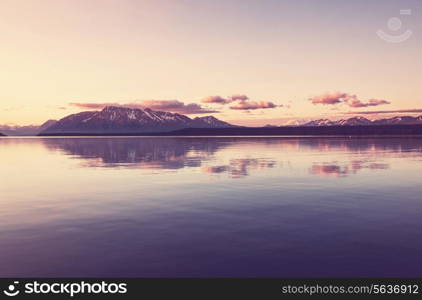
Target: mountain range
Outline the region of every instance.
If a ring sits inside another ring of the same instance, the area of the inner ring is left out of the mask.
[[[195,128],[241,128],[241,126],[236,126],[220,120],[212,116],[198,117],[192,119],[186,116],[181,114],[162,111],[156,111],[148,108],[142,109],[138,109],[116,106],[108,106],[99,111],[87,111],[74,114],[64,117],[58,121],[54,120],[49,120],[39,126],[32,125],[24,126],[0,125],[0,134],[15,136],[36,135],[52,135],[81,134],[85,135],[94,134],[128,134],[169,132],[182,129]],[[339,120],[320,119],[307,122],[300,124],[291,124],[280,127],[319,127],[342,126],[361,126],[384,125],[407,125],[422,124],[422,117],[400,116],[389,118],[373,120],[358,116]],[[274,128],[280,126],[267,125],[263,128]]]
[[[382,119],[374,120],[370,120],[366,118],[362,117],[354,117],[346,119],[343,119],[335,121],[327,119],[322,119],[311,121],[301,125],[302,126],[351,126],[374,125],[407,125],[422,124],[422,116],[417,117],[405,116],[395,116],[397,117]]]
[[[148,108],[142,109],[136,109],[124,107],[108,106],[100,111],[87,111],[70,115],[54,123],[50,126],[39,133],[41,135],[78,134],[101,134],[105,133],[110,134],[117,133],[115,134],[128,133],[126,134],[137,133],[167,132],[185,128],[224,128],[237,127],[226,122],[219,120],[213,116],[197,117],[193,119],[181,114],[153,110]]]

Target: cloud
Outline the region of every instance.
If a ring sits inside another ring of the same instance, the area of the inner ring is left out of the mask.
[[[404,109],[400,110],[386,110],[370,111],[348,112],[346,113],[349,114],[381,114],[400,113],[422,113],[422,109]]]
[[[203,103],[214,104],[218,104],[225,105],[231,103],[236,103],[229,107],[234,110],[242,110],[248,113],[250,110],[265,109],[280,107],[284,105],[277,105],[272,102],[266,101],[251,101],[247,95],[243,94],[235,94],[226,98],[219,96],[210,96],[205,98],[200,101]]]
[[[348,105],[351,107],[355,108],[366,107],[382,105],[386,104],[390,104],[390,102],[385,100],[371,99],[370,98],[369,102],[365,103],[357,99],[354,99],[350,101],[349,100]]]
[[[79,108],[93,110],[102,109],[107,106],[123,106],[118,103],[77,103],[73,102],[68,104],[71,106],[77,107]]]
[[[234,95],[233,95],[229,98],[233,101],[238,101],[236,100],[245,101],[249,99],[249,98],[247,95],[243,94],[236,94]]]
[[[389,104],[392,103],[386,100],[374,99],[369,99],[367,103],[359,99],[356,95],[352,95],[347,93],[336,92],[334,93],[328,93],[310,98],[309,100],[314,104],[333,105],[343,103],[351,107],[356,108],[376,106]]]
[[[332,105],[344,102],[347,98],[349,94],[345,93],[335,92],[337,93],[328,93],[310,98],[309,100],[314,104]]]
[[[249,100],[249,97],[247,95],[243,94],[235,94],[231,96],[226,98],[219,96],[210,96],[202,99],[201,101],[202,103],[206,103],[223,104],[223,105],[231,103],[237,101],[244,101]]]
[[[227,104],[232,102],[232,99],[230,98],[224,98],[220,96],[211,96],[204,98],[200,101],[203,103],[207,103],[222,104]]]
[[[155,110],[169,111],[169,112],[185,114],[197,114],[214,113],[218,113],[218,111],[205,108],[198,104],[194,103],[186,104],[178,100],[146,100],[142,101],[139,101],[127,103],[109,103],[111,102],[103,103],[69,103],[69,105],[85,109],[93,110],[102,109],[107,106],[118,106],[132,108],[138,108],[142,109],[149,108]]]
[[[266,101],[241,101],[236,104],[232,106],[230,106],[230,109],[235,110],[247,110],[266,109],[275,108],[278,106],[272,102]]]

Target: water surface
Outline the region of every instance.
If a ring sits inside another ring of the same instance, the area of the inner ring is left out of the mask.
[[[422,276],[422,242],[421,238],[422,218],[422,138],[285,138],[279,137],[251,138],[137,138],[0,138],[0,276],[82,276],[121,277],[192,276],[196,277],[219,276]]]

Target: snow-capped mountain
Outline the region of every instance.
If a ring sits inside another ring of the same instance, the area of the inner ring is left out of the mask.
[[[284,126],[301,126],[309,122],[311,120],[307,119],[294,119],[286,121],[281,125]]]
[[[155,111],[149,108],[141,109],[135,109],[123,107],[109,106],[100,111],[88,111],[70,115],[60,120],[42,132],[41,135],[50,134],[64,134],[68,133],[99,134],[155,132],[164,132],[187,128],[213,128],[234,127],[234,126],[210,116],[192,119],[184,115],[180,114],[161,111]]]
[[[328,119],[318,119],[320,120],[315,120],[308,122],[304,124],[301,125],[304,126],[333,126],[338,124],[335,124],[335,121],[332,121]]]
[[[371,125],[372,122],[368,119],[363,117],[359,117],[359,116],[357,117],[353,117],[348,119],[344,119],[337,121],[337,125],[346,126],[366,125]]]
[[[386,119],[382,119],[373,121],[373,124],[377,125],[390,124],[422,124],[422,116],[417,117],[405,116],[397,116],[392,118]]]
[[[343,119],[335,121],[324,119],[316,120],[305,123],[303,126],[351,126],[374,125],[403,125],[422,124],[422,116],[417,117],[405,116],[400,117],[396,117],[376,120],[372,121],[366,118],[362,117],[354,117],[347,119]]]

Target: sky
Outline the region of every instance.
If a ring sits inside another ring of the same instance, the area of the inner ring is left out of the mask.
[[[319,118],[337,118],[356,115],[377,118],[399,114],[422,114],[422,59],[422,0],[358,0],[352,1],[312,0],[91,0],[0,0],[0,124],[40,124],[49,119],[58,119],[70,114],[91,109],[99,109],[110,104],[166,110],[187,114],[192,117],[212,114],[220,119],[243,125],[285,124],[299,120]]]

